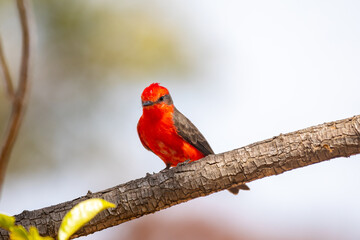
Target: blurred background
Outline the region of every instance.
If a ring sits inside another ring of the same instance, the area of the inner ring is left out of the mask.
[[[101,1],[33,0],[31,4],[32,58],[30,99],[24,121],[10,161],[0,201],[0,212],[11,215],[56,204],[86,194],[88,190],[94,192],[157,172],[165,167],[164,163],[141,145],[136,132],[136,124],[142,112],[140,98],[143,89],[151,83],[159,82],[170,90],[175,104],[202,132],[216,153],[227,151],[278,135],[326,122],[350,117],[360,113],[360,1],[343,1],[293,0],[215,1],[105,0]],[[347,158],[336,159],[249,183],[251,191],[234,196],[225,191],[190,201],[79,239],[229,239],[360,239],[360,155]],[[20,29],[15,1],[0,0],[0,32],[13,77],[17,77],[18,73],[21,45]],[[4,131],[10,111],[10,103],[6,95],[3,79],[0,74],[0,131]]]

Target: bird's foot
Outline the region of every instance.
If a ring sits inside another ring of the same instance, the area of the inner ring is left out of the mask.
[[[189,163],[190,163],[191,160],[189,159],[185,161],[178,164],[180,166],[185,165]]]
[[[166,163],[166,167],[162,170],[160,171],[164,171],[170,169],[171,165],[169,162],[167,165]]]

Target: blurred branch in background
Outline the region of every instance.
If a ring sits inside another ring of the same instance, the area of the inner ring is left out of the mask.
[[[10,72],[5,55],[3,48],[1,36],[0,38],[0,63],[1,67],[4,77],[5,84],[8,96],[11,101],[13,101],[14,97],[14,90],[13,83]]]
[[[20,71],[18,86],[16,90],[15,94],[12,100],[12,108],[10,117],[2,144],[0,156],[0,191],[3,184],[4,179],[6,170],[13,147],[16,140],[23,117],[25,108],[26,98],[28,90],[28,72],[29,68],[30,46],[30,41],[28,21],[28,15],[26,5],[23,0],[17,0],[17,6],[19,14],[21,26],[22,36],[22,53]],[[10,78],[6,81],[9,81],[8,84],[12,83]],[[8,78],[10,75],[8,71]],[[4,63],[3,66],[7,66]]]
[[[353,117],[308,128],[251,144],[244,147],[227,152],[209,156],[191,163],[178,165],[179,166],[153,174],[148,173],[146,177],[131,181],[97,193],[91,193],[73,200],[38,210],[24,212],[15,216],[18,224],[26,226],[36,226],[42,235],[56,237],[61,218],[65,216],[66,212],[78,203],[86,199],[95,198],[102,198],[117,205],[116,209],[103,212],[77,232],[74,237],[84,236],[121,223],[203,196],[249,182],[269,176],[277,175],[287,171],[339,157],[347,157],[360,153],[360,114]],[[0,238],[8,239],[6,231],[0,230]]]
[[[109,163],[118,158],[106,142],[114,142],[113,135],[107,130],[114,118],[107,115],[116,114],[118,124],[126,123],[130,105],[122,104],[120,99],[138,96],[138,92],[132,87],[145,81],[160,81],[164,78],[174,81],[186,81],[198,63],[195,59],[196,52],[192,50],[179,28],[170,21],[163,21],[164,15],[160,6],[153,4],[123,0],[116,4],[106,1],[99,2],[95,1],[86,2],[69,0],[57,1],[38,0],[32,2],[36,28],[32,28],[36,50],[36,57],[31,58],[32,82],[31,98],[23,125],[7,170],[7,177],[17,179],[27,174],[42,174],[54,171],[74,162],[72,158],[76,155],[76,164],[89,163],[96,164],[99,158],[107,159]],[[12,1],[0,1],[0,29],[7,34],[3,34],[9,66],[13,66],[17,61],[17,40],[21,38],[13,31],[16,19],[11,7]],[[2,132],[10,111],[5,101],[0,101],[0,119]],[[116,148],[116,152],[128,153],[127,149]],[[109,105],[109,100],[119,103]],[[13,73],[14,83],[18,81]],[[83,144],[72,144],[79,141]]]

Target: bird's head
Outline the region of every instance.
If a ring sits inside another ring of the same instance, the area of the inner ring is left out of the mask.
[[[152,83],[152,84],[145,88],[141,96],[142,105],[144,110],[147,109],[152,109],[156,108],[160,109],[168,107],[173,105],[173,102],[169,92],[166,88],[159,85],[159,83]]]

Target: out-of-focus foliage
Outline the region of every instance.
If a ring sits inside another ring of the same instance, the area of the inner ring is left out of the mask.
[[[135,74],[145,75],[172,70],[186,70],[187,61],[179,48],[176,32],[157,17],[156,8],[147,4],[141,5],[131,5],[125,4],[121,7],[117,4],[107,1],[102,4],[99,3],[67,0],[61,1],[35,0],[35,13],[38,25],[43,29],[43,42],[48,50],[47,54],[61,65],[66,67],[68,71],[73,71],[80,75],[86,71],[100,71],[104,74],[115,69],[119,73],[128,77]]]
[[[95,217],[98,213],[108,208],[114,208],[115,204],[106,201],[102,199],[89,199],[79,203],[68,212],[63,219],[59,230],[58,237],[59,240],[67,240],[78,230],[85,224]]]
[[[0,228],[2,228],[8,231],[9,231],[10,227],[14,226],[15,222],[15,217],[11,216],[6,216],[8,215],[2,214],[0,212]]]
[[[52,238],[50,237],[41,237],[39,234],[38,230],[34,227],[30,227],[28,232],[23,226],[19,225],[15,225],[15,218],[12,216],[8,216],[4,214],[0,214],[0,228],[2,228],[8,231],[9,231],[10,239],[13,240],[52,240]]]
[[[180,75],[188,73],[193,65],[180,37],[181,33],[168,22],[162,21],[165,17],[160,8],[153,4],[129,1],[110,1],[34,0],[29,2],[32,10],[30,25],[32,34],[31,84],[28,110],[11,158],[8,171],[14,173],[32,172],[43,169],[55,169],[59,164],[66,165],[84,162],[90,163],[95,158],[109,159],[104,149],[106,140],[100,136],[98,127],[100,120],[98,111],[104,109],[103,100],[114,87],[136,81],[155,79],[159,76],[171,74]],[[8,57],[13,76],[17,75],[21,45],[15,1],[0,1],[0,33],[5,44],[5,52]],[[10,103],[1,87],[0,92],[0,131],[4,132],[10,111]],[[118,94],[126,95],[126,86],[123,92]],[[121,109],[121,103],[116,108]]]
[[[85,224],[95,217],[97,214],[106,209],[115,207],[115,204],[106,201],[102,199],[93,198],[95,199],[89,199],[81,202],[74,207],[67,213],[63,219],[59,230],[58,237],[59,240],[67,240],[78,230]],[[0,227],[8,231],[9,231],[10,237],[11,240],[51,240],[54,238],[48,237],[41,237],[38,231],[35,227],[31,226],[28,232],[24,227],[20,225],[15,225],[15,218],[11,216],[0,214]]]
[[[10,240],[53,240],[53,238],[49,237],[44,237],[40,236],[38,230],[34,227],[30,227],[28,232],[23,226],[15,226],[11,228],[10,235]]]

